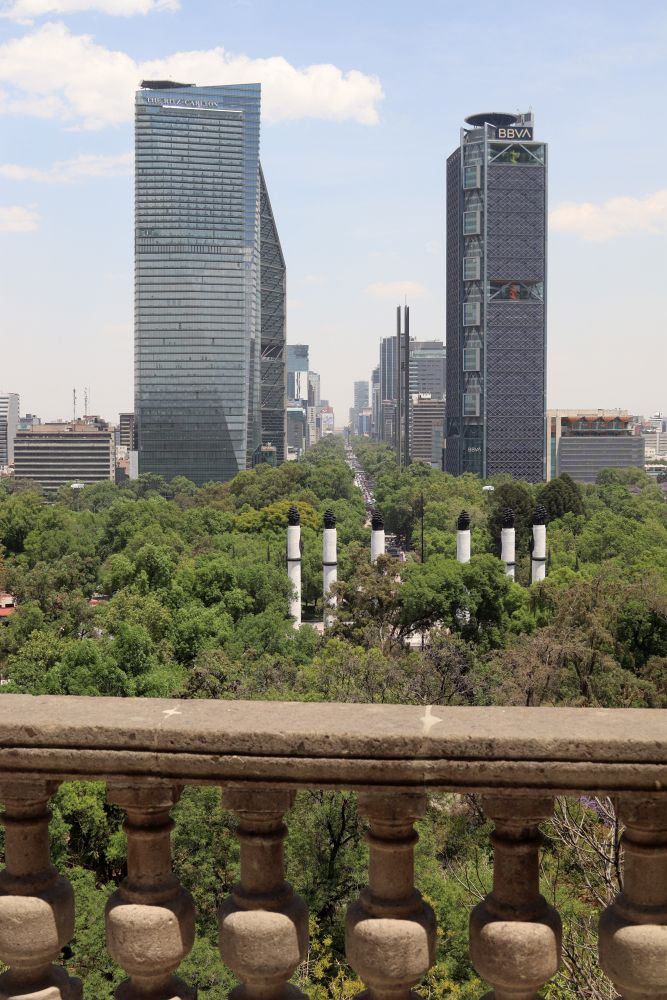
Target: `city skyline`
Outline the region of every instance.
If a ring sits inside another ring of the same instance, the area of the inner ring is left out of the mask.
[[[469,19],[452,6],[427,3],[418,25],[395,3],[359,10],[344,2],[331,24],[301,3],[290,3],[278,17],[267,3],[230,4],[190,3],[133,17],[112,17],[113,3],[81,0],[79,12],[65,14],[62,0],[36,6],[23,2],[6,4],[0,30],[6,142],[0,165],[0,234],[5,282],[5,328],[12,348],[3,359],[2,390],[21,393],[22,407],[48,418],[71,415],[71,386],[90,385],[93,411],[111,418],[132,407],[132,220],[131,95],[145,69],[168,70],[194,83],[261,82],[267,113],[262,159],[288,267],[288,343],[310,343],[312,369],[322,372],[340,424],[352,401],[352,380],[367,377],[377,359],[380,337],[392,335],[395,306],[408,296],[413,334],[418,340],[444,339],[444,166],[463,115],[489,107],[532,106],[551,147],[550,197],[549,407],[619,407],[646,414],[666,408],[663,334],[658,324],[645,324],[645,313],[663,315],[657,297],[667,226],[667,195],[662,177],[665,138],[651,126],[659,118],[667,34],[665,8],[650,2],[628,23],[620,3],[571,5],[543,13],[522,2],[501,11],[484,1],[478,6],[483,32],[469,32]],[[473,45],[479,49],[481,71],[462,93],[457,75]],[[633,146],[642,133],[652,135],[652,157],[636,158]],[[530,23],[530,47],[513,29]],[[398,49],[410,57],[397,64]],[[641,314],[635,301],[641,287]]]

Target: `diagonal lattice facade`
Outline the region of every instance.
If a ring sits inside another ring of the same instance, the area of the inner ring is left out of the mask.
[[[546,263],[547,147],[533,140],[532,115],[519,116],[517,128],[504,127],[513,116],[494,114],[470,118],[471,129],[462,129],[460,146],[447,160],[447,470],[454,475],[470,471],[485,478],[502,472],[531,481],[541,481],[545,474],[546,348]]]
[[[261,310],[261,435],[262,445],[273,445],[276,449],[276,458],[278,463],[285,461],[286,414],[286,267],[263,173],[260,165],[260,214]]]

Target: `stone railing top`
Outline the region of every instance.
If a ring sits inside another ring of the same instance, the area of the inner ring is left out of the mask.
[[[659,793],[667,789],[667,714],[663,710],[406,706],[357,704],[139,699],[4,695],[0,699],[0,777],[106,778],[141,777],[188,782],[253,782],[324,787],[423,786],[460,791],[504,789]]]

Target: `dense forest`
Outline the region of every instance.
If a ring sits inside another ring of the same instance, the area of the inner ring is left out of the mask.
[[[197,488],[187,480],[145,475],[120,487],[104,482],[78,490],[64,489],[48,500],[32,485],[0,479],[0,588],[16,596],[18,609],[0,625],[0,692],[192,698],[317,700],[462,705],[469,704],[667,707],[667,506],[659,487],[639,470],[606,470],[596,486],[579,487],[565,476],[538,486],[499,477],[486,484],[471,476],[453,478],[418,463],[400,471],[389,448],[357,439],[356,456],[375,483],[376,504],[408,553],[405,563],[388,556],[370,565],[367,516],[339,439],[329,438],[297,462],[240,473],[232,482]],[[311,952],[296,979],[315,1000],[352,996],[360,987],[343,960],[344,909],[366,881],[366,854],[354,794],[301,792],[289,818],[288,875],[311,911]],[[544,992],[547,998],[601,1000],[614,996],[592,957],[596,914],[617,892],[619,832],[611,801],[559,800],[543,856],[543,892],[560,910],[565,925],[563,970]],[[426,982],[428,997],[478,998],[484,990],[467,959],[467,912],[491,884],[490,831],[475,797],[438,795],[419,826],[417,882],[439,918],[438,959]],[[103,784],[77,782],[63,785],[55,797],[52,833],[55,862],[69,873],[77,897],[77,930],[67,968],[84,979],[88,997],[105,998],[123,976],[104,950],[103,909],[113,883],[123,875],[125,848],[121,811],[107,804]],[[180,972],[205,997],[222,998],[233,980],[217,956],[215,906],[238,878],[238,853],[233,816],[222,809],[217,789],[189,788],[175,809],[174,868],[195,897],[199,915],[197,944]],[[322,635],[307,622],[322,619],[322,517],[328,507],[336,514],[339,545],[338,605],[333,625]],[[289,587],[285,567],[287,510],[297,505],[302,524],[304,625],[297,631],[288,616]],[[532,513],[539,502],[548,510],[548,575],[544,582],[529,586]],[[516,512],[517,582],[506,577],[499,555],[501,523],[506,507]],[[455,562],[455,524],[462,508],[471,515],[473,556],[468,565]]]

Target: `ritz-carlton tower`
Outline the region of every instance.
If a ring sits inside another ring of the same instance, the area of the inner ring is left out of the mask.
[[[502,472],[534,483],[545,478],[547,185],[547,144],[534,140],[533,113],[515,114],[493,112],[469,116],[460,135],[460,145],[447,160],[447,332],[446,469],[455,476],[469,471],[486,478]]]

